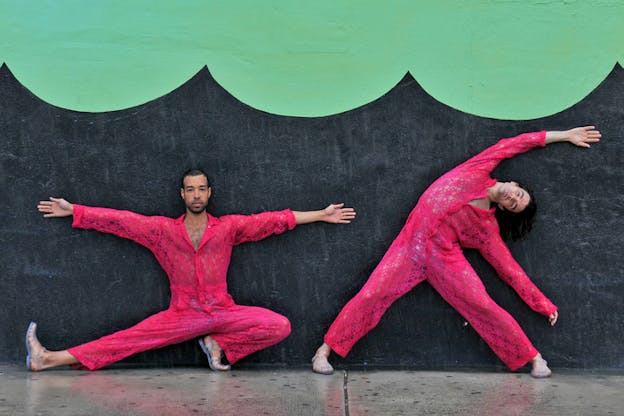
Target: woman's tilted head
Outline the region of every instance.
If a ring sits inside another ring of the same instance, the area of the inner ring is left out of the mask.
[[[514,241],[526,238],[533,226],[537,209],[536,201],[533,192],[525,185],[515,182],[509,182],[510,186],[502,189],[503,197],[507,196],[508,198],[497,204],[495,213],[500,229],[501,237],[505,240],[510,240]],[[517,192],[516,196],[510,196],[508,192]],[[526,201],[526,203],[522,202],[513,202],[513,198],[518,198],[518,201]],[[520,206],[523,209],[519,210]]]

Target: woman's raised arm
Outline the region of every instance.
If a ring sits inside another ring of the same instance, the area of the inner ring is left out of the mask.
[[[564,131],[547,131],[545,142],[547,145],[551,143],[567,141],[577,146],[587,148],[591,147],[589,143],[595,143],[600,141],[601,133],[595,129],[595,126],[585,126],[583,127],[579,127]]]

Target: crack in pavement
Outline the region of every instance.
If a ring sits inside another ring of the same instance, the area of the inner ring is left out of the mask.
[[[344,411],[345,416],[349,416],[349,408],[348,387],[348,374],[347,370],[343,370],[343,383],[344,403]]]

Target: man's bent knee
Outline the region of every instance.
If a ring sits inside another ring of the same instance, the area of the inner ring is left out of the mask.
[[[285,317],[280,315],[274,322],[274,335],[278,342],[284,339],[290,335],[291,331],[291,324],[289,320]]]

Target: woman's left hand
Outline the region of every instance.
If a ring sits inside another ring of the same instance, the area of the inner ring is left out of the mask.
[[[551,326],[554,326],[556,324],[558,317],[558,311],[554,311],[548,318],[549,322],[550,322]]]

